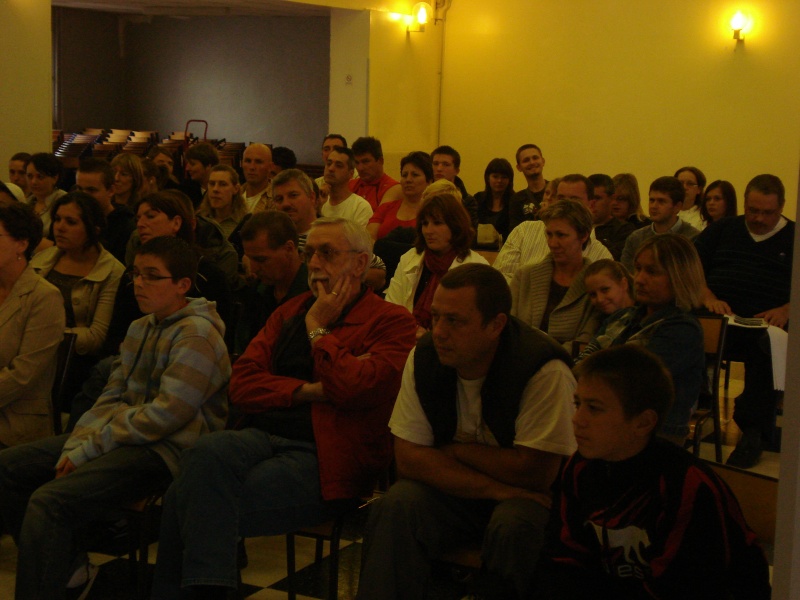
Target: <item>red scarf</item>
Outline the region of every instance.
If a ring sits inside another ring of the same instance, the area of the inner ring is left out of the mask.
[[[426,329],[431,329],[432,323],[430,309],[434,293],[438,286],[441,278],[449,269],[456,257],[456,252],[452,249],[446,253],[438,255],[428,251],[424,252],[424,268],[430,272],[430,276],[425,284],[414,305],[413,314],[418,325]]]

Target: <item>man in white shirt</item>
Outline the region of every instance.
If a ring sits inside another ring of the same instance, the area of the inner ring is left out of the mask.
[[[575,383],[567,354],[553,339],[510,316],[511,293],[503,277],[488,265],[468,264],[449,271],[441,280],[432,303],[433,329],[421,338],[407,360],[401,387],[389,425],[395,439],[395,456],[399,480],[371,511],[358,599],[425,598],[431,558],[441,557],[449,548],[469,540],[482,541],[482,560],[506,597],[530,597],[533,574],[549,513],[551,487],[563,458],[577,449],[571,429]]]
[[[322,207],[321,211],[323,216],[349,219],[365,227],[373,213],[372,207],[366,200],[350,191],[349,183],[353,176],[355,165],[355,160],[352,150],[337,145],[327,156],[324,178],[329,190],[329,195],[327,201]]]

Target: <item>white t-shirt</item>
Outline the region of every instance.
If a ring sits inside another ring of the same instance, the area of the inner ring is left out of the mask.
[[[349,219],[365,227],[372,216],[373,212],[372,208],[368,201],[361,197],[355,194],[351,194],[350,196],[335,206],[331,206],[330,201],[324,203],[321,209],[322,215],[326,217],[336,217]]]
[[[519,413],[516,420],[514,444],[565,456],[572,455],[577,449],[571,422],[574,411],[573,399],[576,383],[569,367],[559,360],[550,360],[529,381],[524,390]],[[414,365],[415,348],[411,350],[404,369],[401,387],[389,424],[390,429],[396,437],[422,446],[434,446],[433,430],[421,405],[415,388]],[[483,421],[480,391],[485,379],[465,380],[459,377],[457,387],[457,426],[454,441],[479,443],[498,447],[496,439]]]

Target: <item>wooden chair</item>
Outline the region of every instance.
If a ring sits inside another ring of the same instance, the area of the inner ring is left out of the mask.
[[[703,427],[708,418],[712,418],[714,430],[715,458],[718,463],[722,463],[722,452],[721,425],[719,401],[719,393],[720,375],[727,325],[727,319],[723,315],[699,316],[698,320],[703,328],[704,348],[706,359],[706,372],[707,388],[701,391],[701,400],[706,400],[711,404],[706,408],[698,408],[692,418],[694,422],[694,432],[692,438],[693,454],[699,456]]]
[[[72,361],[75,353],[75,343],[77,336],[75,333],[65,333],[63,339],[58,348],[56,359],[56,374],[51,393],[51,398],[53,414],[53,421],[55,434],[59,435],[63,432],[61,407],[64,405],[64,395]]]
[[[777,507],[778,479],[721,464],[707,461],[709,466],[726,482],[736,496],[748,525],[755,533],[762,544],[769,545],[774,545],[776,527]]]

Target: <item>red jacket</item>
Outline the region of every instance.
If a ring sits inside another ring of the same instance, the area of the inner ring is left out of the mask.
[[[405,361],[415,342],[416,323],[410,313],[403,307],[385,302],[368,289],[333,332],[324,336],[313,347],[314,381],[321,381],[329,402],[314,402],[312,406],[312,422],[317,448],[322,496],[326,500],[357,497],[370,494],[377,476],[389,466],[392,450],[388,422],[398,393]],[[312,292],[308,292],[289,300],[271,315],[264,328],[253,340],[235,364],[229,388],[229,400],[246,413],[257,413],[267,409],[292,406],[294,391],[306,381],[271,374],[272,352],[285,320],[298,313]]]

